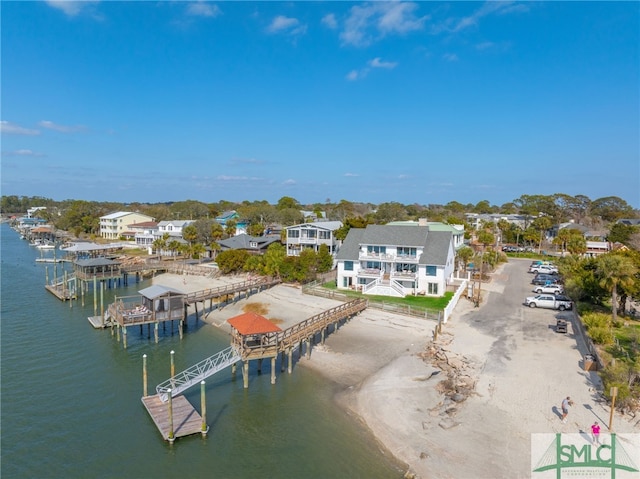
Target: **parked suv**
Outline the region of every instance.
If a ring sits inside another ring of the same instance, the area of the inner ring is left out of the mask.
[[[556,284],[560,283],[560,276],[556,274],[551,274],[539,273],[536,274],[531,283],[534,285],[539,285]]]

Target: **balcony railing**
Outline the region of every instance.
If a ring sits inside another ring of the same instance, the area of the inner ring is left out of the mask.
[[[417,264],[418,260],[418,256],[412,255],[398,255],[387,253],[360,252],[359,257],[360,260],[374,260],[390,262],[414,263]]]

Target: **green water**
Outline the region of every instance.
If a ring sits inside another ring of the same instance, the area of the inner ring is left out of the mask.
[[[161,331],[159,344],[136,328],[129,329],[127,350],[106,330],[93,330],[86,318],[94,313],[92,296],[85,305],[63,303],[44,290],[45,266],[34,262],[41,255],[5,224],[0,225],[1,238],[1,471],[2,478],[159,478],[171,477],[188,478],[401,478],[403,473],[375,442],[368,432],[334,404],[335,387],[309,369],[294,365],[293,374],[280,373],[279,362],[277,385],[271,385],[268,362],[262,375],[251,369],[249,390],[243,389],[241,373],[233,380],[229,368],[206,380],[207,420],[211,432],[205,440],[198,435],[179,439],[171,446],[163,440],[142,404],[142,354],[147,354],[150,389],[170,376],[170,350],[175,350],[176,370],[181,370],[228,346],[228,334],[214,327],[188,320],[188,330],[181,341],[177,332]],[[105,305],[114,295],[132,294],[149,284],[145,282],[106,292]],[[185,394],[191,403],[200,409],[200,390],[197,386]]]

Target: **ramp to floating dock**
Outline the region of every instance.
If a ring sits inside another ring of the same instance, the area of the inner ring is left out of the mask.
[[[174,431],[174,438],[182,437],[194,434],[202,433],[202,417],[183,395],[172,398],[173,427]],[[142,397],[142,402],[165,440],[169,440],[170,425],[168,407],[168,403],[162,402],[158,395]]]
[[[161,401],[168,401],[168,392],[171,391],[172,398],[176,396],[187,389],[219,371],[241,360],[239,352],[233,347],[229,347],[179,373],[157,386],[156,390]]]

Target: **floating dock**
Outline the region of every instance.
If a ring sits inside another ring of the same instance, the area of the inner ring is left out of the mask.
[[[168,402],[163,402],[157,394],[155,395],[142,397],[142,402],[158,428],[164,440],[173,441],[173,439],[190,435],[203,433],[203,419],[189,401],[182,395],[177,396],[172,398],[173,433],[173,438],[168,437],[171,428]]]

